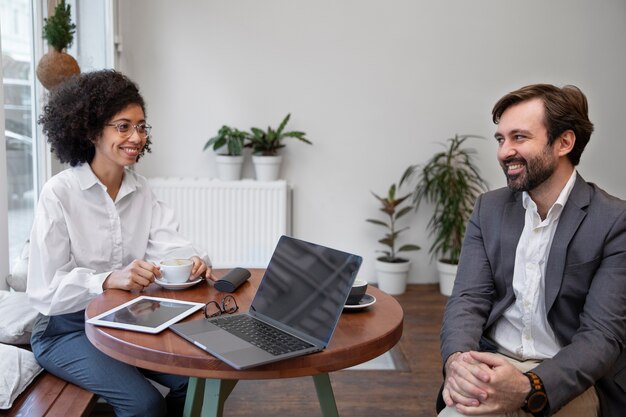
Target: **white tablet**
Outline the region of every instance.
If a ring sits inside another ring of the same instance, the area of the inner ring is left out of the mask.
[[[192,302],[170,299],[146,296],[141,296],[87,320],[87,323],[103,326],[149,333],[156,334],[173,324],[201,309],[205,305],[202,303]]]

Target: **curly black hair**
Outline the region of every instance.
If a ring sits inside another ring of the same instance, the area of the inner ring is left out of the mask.
[[[43,126],[43,132],[51,146],[52,151],[62,163],[68,163],[73,166],[93,160],[95,153],[95,147],[94,143],[112,117],[130,105],[135,104],[140,105],[145,115],[145,104],[136,84],[119,72],[112,70],[101,70],[75,75],[64,82],[52,91],[48,102],[37,122]],[[137,160],[146,152],[150,152],[151,141],[149,136],[146,143]]]

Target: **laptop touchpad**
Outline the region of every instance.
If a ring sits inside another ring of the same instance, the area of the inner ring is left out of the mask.
[[[252,359],[265,358],[263,357],[272,358],[274,357],[272,355],[253,346],[249,346],[249,347],[231,352],[228,353],[224,356],[235,363],[241,363],[245,364]]]
[[[233,335],[225,331],[218,329],[218,330],[205,333],[201,335],[196,335],[196,341],[207,347],[207,350],[217,353],[223,353],[251,346],[248,343]]]

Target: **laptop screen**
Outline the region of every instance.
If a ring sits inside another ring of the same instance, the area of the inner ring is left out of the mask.
[[[252,304],[253,311],[285,324],[328,344],[362,261],[360,256],[355,255],[285,236],[281,236]]]

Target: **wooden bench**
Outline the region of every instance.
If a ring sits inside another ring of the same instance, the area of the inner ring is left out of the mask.
[[[94,407],[97,399],[96,395],[61,379],[49,373],[43,371],[15,401],[9,410],[0,410],[0,417],[84,417],[89,415]]]

